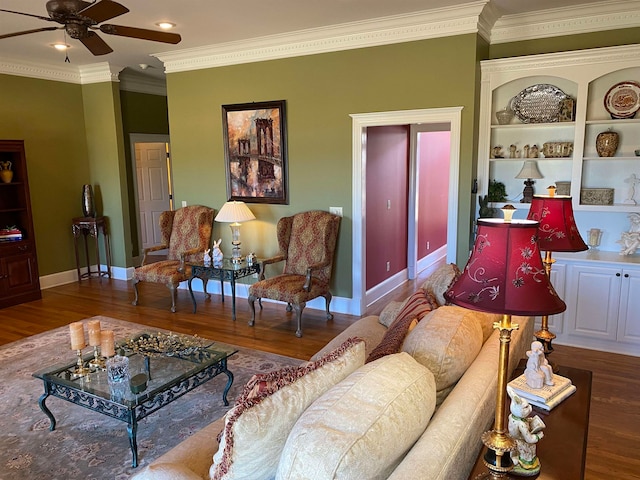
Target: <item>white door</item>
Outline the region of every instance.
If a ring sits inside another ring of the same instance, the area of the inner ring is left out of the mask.
[[[168,144],[163,142],[138,142],[134,143],[136,175],[140,241],[141,249],[161,243],[161,236],[159,226],[159,216],[164,211],[171,210],[171,186],[169,172]]]

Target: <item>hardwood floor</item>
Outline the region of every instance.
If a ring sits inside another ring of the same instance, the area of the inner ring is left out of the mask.
[[[303,359],[307,359],[358,318],[336,313],[333,320],[326,321],[322,311],[305,309],[303,323],[304,336],[299,339],[295,337],[295,322],[292,314],[287,314],[283,306],[265,302],[263,312],[257,312],[255,327],[248,327],[249,309],[245,298],[237,298],[237,322],[231,321],[231,297],[225,297],[225,302],[221,304],[221,296],[215,295],[205,302],[203,293],[195,293],[198,304],[197,314],[193,314],[191,300],[187,291],[178,291],[177,312],[171,314],[169,294],[165,286],[145,284],[141,285],[140,303],[136,308],[131,304],[133,294],[130,284],[124,281],[92,278],[84,281],[44,290],[42,299],[0,310],[2,326],[0,330],[0,345],[95,315],[103,315],[177,332],[196,334],[228,343]],[[640,479],[640,460],[637,453],[640,449],[640,358],[557,345],[552,359],[559,364],[591,370],[593,374],[593,381],[587,456],[586,480],[612,479],[621,480]],[[406,298],[423,280],[419,279],[406,284],[368,308],[367,314],[378,314],[389,300]],[[238,291],[246,294],[247,286],[240,284]]]

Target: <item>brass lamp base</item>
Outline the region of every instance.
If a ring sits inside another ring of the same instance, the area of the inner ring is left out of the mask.
[[[489,479],[505,479],[514,466],[509,453],[516,448],[515,440],[507,434],[503,432],[499,432],[495,430],[491,430],[483,433],[481,437],[483,444],[488,448],[483,457],[483,463],[490,470],[476,477],[478,479],[488,478]]]

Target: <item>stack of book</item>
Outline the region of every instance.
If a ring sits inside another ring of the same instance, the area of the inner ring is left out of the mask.
[[[532,405],[548,411],[552,409],[576,391],[576,387],[572,383],[570,379],[556,374],[553,375],[554,386],[545,385],[539,389],[528,387],[524,374],[521,375],[507,384],[521,397],[525,399]]]
[[[17,227],[13,226],[11,227],[7,227],[0,229],[0,242],[11,241],[18,241],[22,240],[23,236],[21,231]]]

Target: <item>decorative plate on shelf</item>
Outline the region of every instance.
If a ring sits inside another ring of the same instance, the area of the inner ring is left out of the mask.
[[[606,94],[604,100],[604,105],[606,109],[610,114],[613,119],[626,119],[633,118],[640,107],[640,84],[633,81],[625,81],[616,84],[611,87]]]
[[[546,123],[559,121],[559,117],[562,107],[562,103],[568,96],[560,89],[554,85],[546,84],[537,84],[526,88],[511,99],[510,107],[518,118],[524,123]]]

